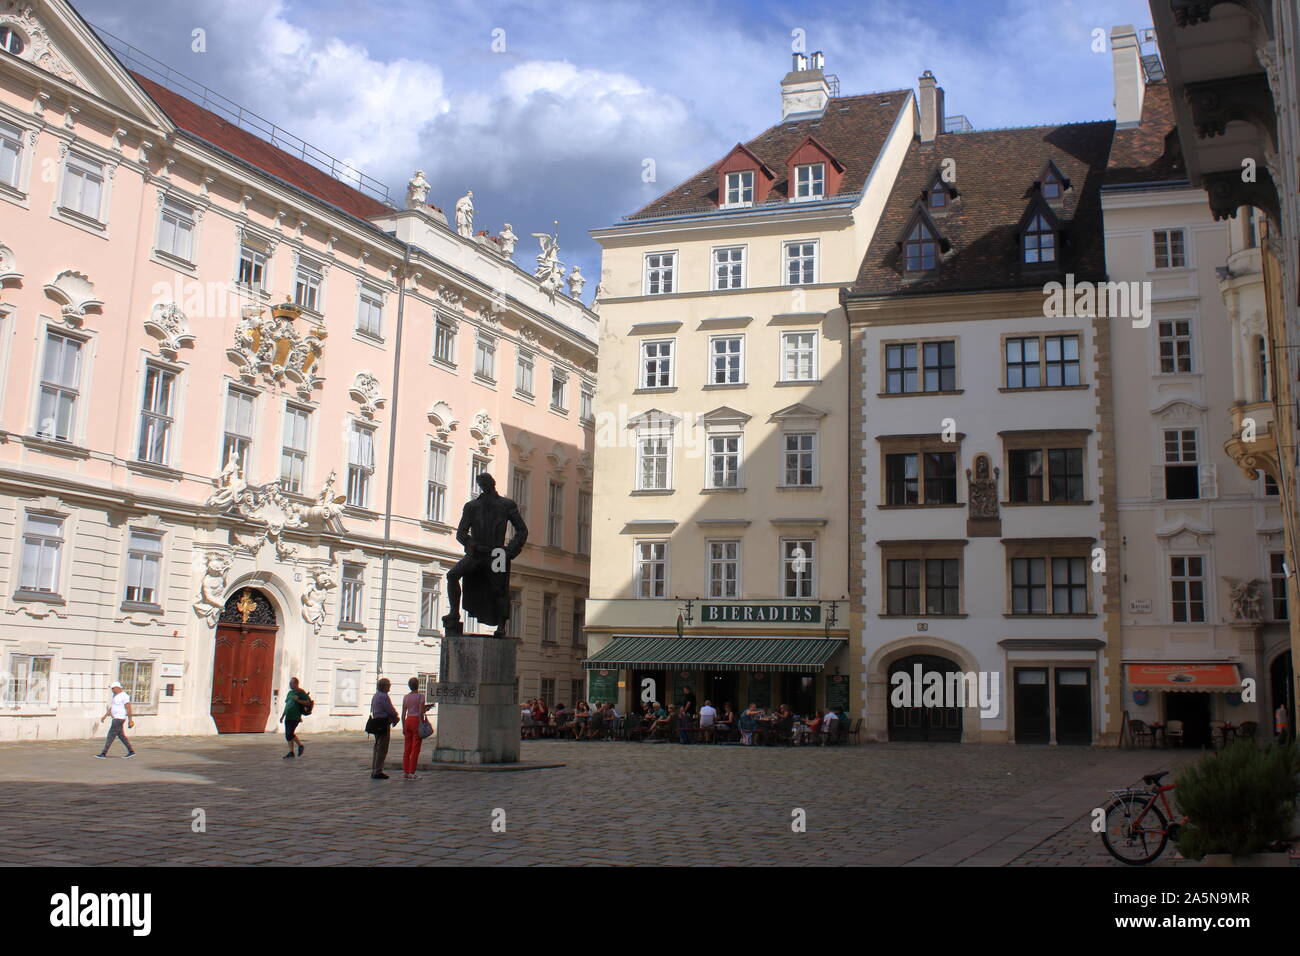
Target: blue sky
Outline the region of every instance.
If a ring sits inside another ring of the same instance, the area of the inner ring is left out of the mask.
[[[1110,55],[1092,51],[1092,30],[1118,24],[1151,25],[1146,0],[880,0],[803,3],[605,0],[541,3],[482,0],[131,0],[72,0],[86,19],[389,185],[399,202],[412,169],[423,168],[433,187],[429,200],[449,211],[466,189],[474,189],[477,227],[497,231],[506,220],[524,238],[560,219],[561,257],[595,279],[600,251],[586,231],[610,224],[780,119],[779,81],[789,67],[793,30],[802,30],[809,50],[822,49],[845,94],[912,87],[927,68],[945,89],[948,114],[964,113],[977,128],[1113,119]],[[657,182],[642,182],[643,160],[654,159]],[[523,241],[515,258],[527,267],[535,250]],[[206,51],[191,50],[194,29],[205,30]]]

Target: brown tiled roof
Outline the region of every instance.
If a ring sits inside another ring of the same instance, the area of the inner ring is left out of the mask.
[[[886,92],[831,98],[822,116],[782,123],[772,127],[743,145],[777,174],[768,199],[771,204],[787,203],[789,186],[785,161],[810,134],[846,168],[838,195],[856,194],[861,190],[884,142],[910,92],[906,89]],[[726,156],[722,158],[632,214],[631,218],[717,210],[718,205],[718,167]]]
[[[282,150],[263,139],[235,125],[177,93],[137,73],[132,73],[135,79],[173,122],[186,131],[295,187],[360,219],[393,213],[389,207],[340,181],[317,167]]]
[[[1138,127],[1116,130],[1105,180],[1106,186],[1186,180],[1187,174],[1183,161],[1169,89],[1165,81],[1146,85],[1141,123]]]
[[[1105,275],[1104,244],[1099,193],[1115,124],[1109,121],[1056,126],[940,134],[932,144],[913,140],[860,269],[853,292],[871,294],[918,293],[1036,286],[1068,271],[1080,279],[1099,279]],[[935,211],[933,219],[946,246],[936,273],[926,278],[903,280],[902,237],[932,179],[947,159],[954,160],[956,197],[945,211]],[[1070,183],[1062,201],[1049,204],[1060,223],[1061,241],[1056,269],[1029,268],[1022,264],[1018,234],[1031,202],[1038,195],[1035,184],[1050,160]]]

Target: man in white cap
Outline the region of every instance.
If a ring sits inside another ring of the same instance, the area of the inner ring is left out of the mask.
[[[111,717],[112,721],[104,746],[100,754],[96,755],[98,759],[106,759],[107,753],[115,738],[120,738],[128,752],[123,759],[134,756],[135,752],[122,728],[124,723],[130,728],[135,727],[131,711],[130,698],[119,682],[115,681],[110,686],[111,698],[108,708],[99,723]]]

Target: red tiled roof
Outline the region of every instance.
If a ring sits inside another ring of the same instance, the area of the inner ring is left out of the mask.
[[[860,192],[885,140],[910,92],[906,90],[891,91],[830,99],[822,116],[782,123],[772,127],[743,145],[776,173],[776,178],[768,198],[774,204],[788,201],[789,182],[786,159],[810,134],[846,168],[838,195],[852,195]],[[633,218],[682,213],[715,211],[718,207],[718,168],[724,157],[632,214]]]
[[[293,186],[360,219],[368,219],[393,212],[389,207],[340,181],[317,167],[282,150],[263,139],[235,125],[177,93],[133,71],[134,78],[174,123],[186,131]]]
[[[1176,123],[1168,86],[1165,82],[1147,84],[1144,97],[1141,124],[1137,127],[1116,130],[1105,180],[1106,186],[1181,180],[1186,180],[1187,175],[1176,130]]]
[[[1081,279],[1100,279],[1105,273],[1100,191],[1115,123],[1107,121],[1056,126],[940,134],[933,143],[912,142],[863,262],[853,292],[870,294],[919,293],[1035,286],[1070,271]],[[933,220],[947,246],[935,274],[921,279],[903,279],[901,240],[924,194],[945,160],[954,160],[956,197],[945,211],[934,211]],[[1035,183],[1051,160],[1070,184],[1060,202],[1048,204],[1060,223],[1062,241],[1055,270],[1023,267],[1018,233],[1031,202],[1037,198]]]

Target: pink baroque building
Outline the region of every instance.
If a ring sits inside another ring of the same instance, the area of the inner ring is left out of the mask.
[[[544,242],[535,273],[515,265],[513,231],[492,238],[472,225],[472,199],[461,200],[454,225],[426,200],[429,186],[417,172],[401,210],[347,184],[133,70],[62,0],[20,4],[0,0],[0,670],[0,739],[97,736],[108,683],[119,679],[133,698],[140,735],[273,730],[292,675],[317,701],[308,729],[360,728],[376,676],[436,680],[445,572],[461,555],[454,528],[479,471],[494,474],[501,492],[520,501],[531,541],[515,566],[512,625],[522,641],[518,695],[567,702],[579,689],[590,539],[596,316],[577,299],[582,279],[567,282],[553,242]]]

